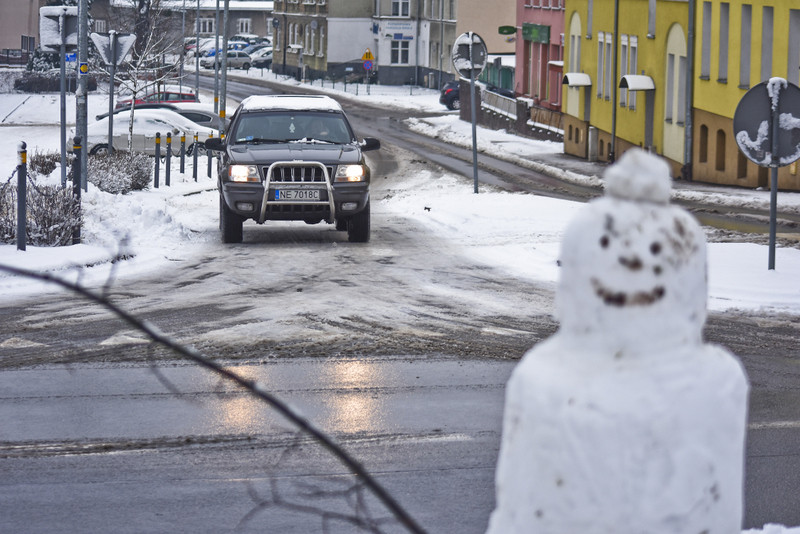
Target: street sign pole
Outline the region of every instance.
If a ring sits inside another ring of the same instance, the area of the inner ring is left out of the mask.
[[[475,195],[479,193],[478,180],[477,149],[477,129],[476,125],[477,121],[477,116],[475,92],[475,76],[474,69],[470,69],[470,92],[471,114],[472,151],[473,159],[473,168],[474,190]],[[470,38],[470,57],[473,58],[474,46],[473,40]]]
[[[109,155],[113,154],[113,128],[114,90],[115,84],[114,84],[116,65],[116,61],[112,61],[110,65],[109,88],[108,134],[108,153]],[[117,58],[117,36],[115,31],[111,30],[109,33],[111,53],[111,58]]]
[[[66,26],[65,15],[62,13],[59,17],[59,23],[61,35],[60,56],[60,117],[61,121],[60,128],[61,154],[61,181],[62,187],[66,187],[67,164],[66,151],[66,56]]]
[[[475,96],[475,81],[486,66],[487,58],[487,49],[485,43],[479,35],[473,32],[467,32],[458,36],[453,44],[452,57],[453,65],[461,78],[470,80],[470,106],[472,137],[473,167],[474,193],[478,194],[477,135],[477,105]]]
[[[769,241],[768,264],[768,270],[775,270],[775,254],[777,226],[777,201],[778,179],[778,168],[777,161],[774,161],[771,170],[770,207]],[[771,114],[772,126],[772,134],[771,151],[773,158],[778,159],[779,150],[778,145],[778,140],[780,131],[779,114],[779,105],[773,105]],[[780,99],[780,94],[778,91],[778,103]]]
[[[78,11],[78,65],[76,97],[76,128],[77,136],[84,140],[88,138],[87,132],[88,120],[88,38],[89,33],[88,20],[88,0],[79,0]],[[83,191],[88,191],[88,150],[82,150],[80,154],[80,184]]]

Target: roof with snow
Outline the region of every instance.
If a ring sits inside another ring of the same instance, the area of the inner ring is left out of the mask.
[[[249,111],[268,110],[335,111],[342,111],[340,104],[332,98],[324,95],[254,95],[243,100],[241,104],[242,108]]]

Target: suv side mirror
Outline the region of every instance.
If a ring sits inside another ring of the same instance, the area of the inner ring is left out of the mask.
[[[224,151],[224,143],[222,139],[214,137],[215,138],[210,138],[205,140],[203,144],[208,150],[217,151]]]
[[[367,151],[380,149],[380,141],[375,138],[365,137],[361,143],[360,143],[362,151]]]

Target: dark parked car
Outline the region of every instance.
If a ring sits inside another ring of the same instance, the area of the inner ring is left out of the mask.
[[[508,98],[517,98],[513,90],[500,88],[491,84],[487,86],[487,90]]]
[[[442,88],[439,101],[440,103],[445,105],[448,109],[453,110],[460,109],[460,83],[457,81],[452,81],[446,83]]]
[[[373,138],[358,140],[338,102],[327,96],[313,95],[259,95],[244,99],[231,120],[231,125],[226,139],[214,138],[205,141],[206,148],[219,152],[218,177],[221,234],[224,243],[241,243],[243,222],[249,218],[256,222],[297,220],[312,224],[324,221],[347,233],[350,242],[368,242],[370,235],[370,172],[362,152],[380,148],[380,142]]]

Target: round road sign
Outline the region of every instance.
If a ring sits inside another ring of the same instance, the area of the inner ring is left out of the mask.
[[[365,70],[371,70],[373,66],[373,65],[372,61],[368,60],[367,60],[363,62],[363,66]]]
[[[468,79],[478,77],[486,66],[488,54],[486,45],[480,36],[473,32],[467,32],[462,34],[455,40],[452,51],[452,62],[454,67],[459,73],[461,77]]]
[[[779,167],[788,165],[800,158],[800,88],[780,78],[774,78],[769,81],[760,83],[748,91],[740,101],[734,114],[733,125],[736,142],[744,155],[759,166],[766,167]],[[773,149],[773,116],[778,122],[778,136]]]

